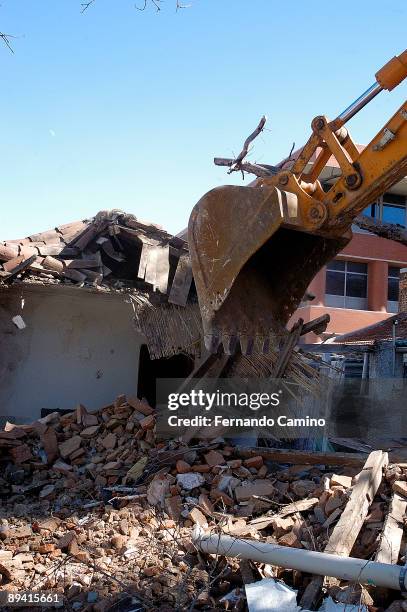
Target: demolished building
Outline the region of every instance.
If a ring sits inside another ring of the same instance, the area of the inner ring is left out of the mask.
[[[192,277],[185,241],[169,234],[160,227],[119,211],[101,211],[94,218],[67,224],[21,239],[0,243],[0,325],[1,332],[0,383],[1,419],[22,422],[39,417],[42,410],[69,409],[82,400],[91,410],[108,403],[120,392],[147,397],[153,403],[155,376],[186,376],[191,370],[199,344],[199,313],[193,296]]]
[[[191,269],[187,242],[181,237],[171,235],[157,225],[139,220],[134,216],[115,210],[100,212],[92,219],[68,224],[18,240],[0,242],[0,331],[1,335],[0,382],[1,422],[27,422],[49,412],[71,409],[81,402],[91,411],[108,404],[120,393],[146,399],[155,406],[156,380],[160,378],[185,378],[195,369],[195,375],[206,356],[200,314]],[[315,369],[301,353],[294,351],[289,334],[283,364],[278,350],[270,350],[267,354],[235,355],[233,359],[225,358],[212,376],[269,377],[278,370],[308,390],[316,390],[318,379]]]

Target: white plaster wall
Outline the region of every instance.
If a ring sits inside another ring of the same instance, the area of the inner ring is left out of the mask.
[[[0,422],[7,418],[16,422],[28,422],[40,415],[41,408],[58,409],[72,409],[80,402],[91,411],[109,403],[120,393],[135,394],[137,389],[139,351],[143,338],[132,326],[132,306],[124,301],[125,295],[109,295],[89,293],[85,290],[59,286],[49,287],[14,287],[0,293]],[[27,326],[24,330],[18,330],[11,320],[15,314],[21,314]],[[23,310],[20,303],[23,297],[24,301]]]

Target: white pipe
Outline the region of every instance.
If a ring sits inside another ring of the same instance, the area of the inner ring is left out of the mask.
[[[194,529],[193,536],[194,543],[202,552],[242,558],[318,575],[334,577],[338,579],[405,591],[407,590],[407,567],[382,563],[349,557],[341,557],[336,555],[282,546],[251,540],[237,539],[230,536],[205,533],[198,526]]]

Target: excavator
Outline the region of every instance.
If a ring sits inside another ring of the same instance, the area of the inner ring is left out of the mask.
[[[295,159],[277,167],[263,165],[259,178],[247,186],[224,186],[213,189],[204,195],[195,206],[189,219],[188,236],[192,267],[204,331],[205,346],[211,354],[221,351],[228,356],[240,352],[245,355],[260,354],[278,346],[279,340],[287,331],[287,323],[301,302],[309,284],[318,271],[350,242],[352,235],[352,222],[366,207],[407,174],[407,100],[363,150],[359,151],[344,125],[383,90],[391,91],[407,77],[407,50],[394,57],[376,73],[374,83],[335,119],[330,121],[326,116],[317,116],[311,123],[312,134]],[[320,176],[332,155],[339,165],[338,176],[327,186],[322,184]]]

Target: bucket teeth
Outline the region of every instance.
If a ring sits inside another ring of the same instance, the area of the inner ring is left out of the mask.
[[[254,338],[246,334],[241,334],[239,337],[240,345],[242,354],[246,355],[250,355],[253,353],[254,345]]]
[[[225,354],[232,355],[236,352],[236,351],[238,340],[237,336],[233,335],[229,335],[223,334],[222,337],[222,341]]]
[[[220,338],[218,335],[214,334],[205,334],[204,339],[205,346],[208,351],[212,353],[216,353],[220,343]]]
[[[224,353],[230,355],[234,354],[240,345],[242,355],[263,354],[267,354],[276,349],[276,342],[275,338],[265,335],[250,335],[246,333],[234,333],[230,334],[218,332],[203,335],[206,349],[212,353],[216,353],[222,343]]]

